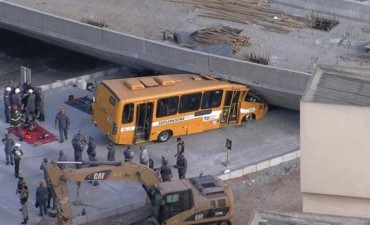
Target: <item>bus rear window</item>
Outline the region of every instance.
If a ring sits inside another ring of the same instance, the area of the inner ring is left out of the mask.
[[[112,96],[110,96],[109,99],[109,103],[113,105],[114,107],[116,104],[117,100]]]

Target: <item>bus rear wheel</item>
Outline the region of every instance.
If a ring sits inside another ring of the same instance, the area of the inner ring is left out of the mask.
[[[168,130],[164,131],[162,131],[158,136],[157,141],[160,142],[165,142],[169,140],[172,135],[172,132]]]

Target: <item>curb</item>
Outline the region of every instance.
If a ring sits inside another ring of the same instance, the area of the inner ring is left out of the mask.
[[[227,180],[241,177],[249,174],[255,172],[263,170],[280,164],[284,162],[287,162],[293,160],[297,158],[300,158],[300,150],[295,150],[288,153],[278,156],[262,161],[252,164],[246,166],[246,167],[232,171],[229,170],[225,170],[224,174],[222,174],[218,176],[217,177],[222,180]]]

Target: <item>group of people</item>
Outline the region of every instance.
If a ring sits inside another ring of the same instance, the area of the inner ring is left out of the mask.
[[[35,121],[37,117],[40,121],[45,121],[44,104],[44,94],[41,87],[36,87],[32,85],[30,81],[28,81],[21,85],[14,86],[13,82],[9,81],[8,85],[5,87],[4,96],[4,101],[5,117],[6,123],[10,123],[9,134],[15,129],[17,131],[21,141],[23,141],[23,134],[21,131],[21,127],[22,123],[27,123],[30,121]]]
[[[186,174],[187,166],[187,160],[184,155],[185,151],[185,144],[181,137],[177,138],[177,152],[175,156],[176,158],[176,164],[173,166],[178,169],[178,173],[179,179],[184,179]],[[159,170],[161,177],[164,182],[171,181],[172,179],[172,171],[170,165],[168,164],[168,160],[163,157],[162,158],[162,165]]]
[[[7,133],[6,133],[4,138],[2,138],[2,143],[4,144],[4,148],[6,163],[6,165],[14,165],[14,175],[17,179],[19,177],[20,163],[22,155],[23,157],[23,152],[20,147],[21,147],[21,144],[19,143],[15,143],[14,139]]]

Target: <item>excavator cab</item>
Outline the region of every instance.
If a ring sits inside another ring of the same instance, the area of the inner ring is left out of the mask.
[[[159,224],[194,224],[224,221],[228,225],[230,222],[230,218],[234,215],[233,200],[233,196],[231,191],[224,183],[212,176],[208,175],[207,176],[197,177],[188,179],[174,180],[170,182],[165,182],[157,184],[153,193],[150,197],[153,214]]]
[[[183,212],[191,209],[194,204],[193,200],[193,196],[190,189],[187,190],[177,191],[163,195],[157,188],[151,200],[151,202],[153,211],[153,215],[157,220],[159,224],[161,224],[170,218]]]

